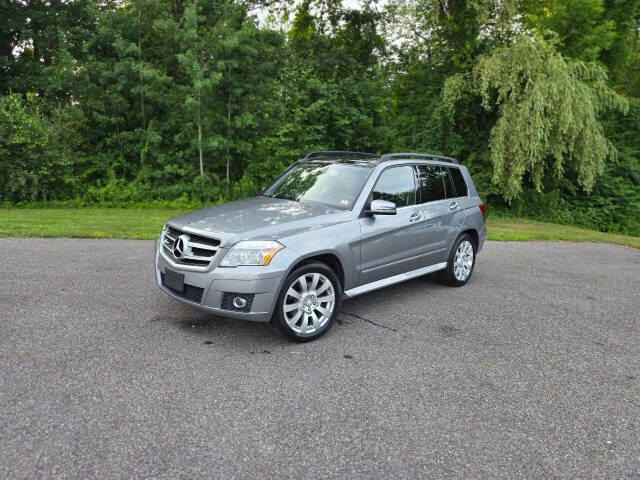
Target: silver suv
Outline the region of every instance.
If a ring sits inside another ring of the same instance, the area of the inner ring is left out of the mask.
[[[314,152],[289,167],[257,197],[216,206],[181,215],[168,221],[156,243],[156,274],[159,287],[172,297],[221,316],[274,323],[283,334],[299,342],[318,338],[331,327],[339,313],[342,300],[434,272],[442,282],[454,286],[463,286],[472,274],[476,256],[485,241],[484,208],[467,169],[451,158],[425,154],[399,153],[380,155],[352,152]]]

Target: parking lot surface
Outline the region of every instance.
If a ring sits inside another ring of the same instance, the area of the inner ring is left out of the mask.
[[[305,344],[289,343],[267,325],[222,319],[178,303],[159,291],[154,282],[151,241],[1,238],[0,251],[0,478],[342,478],[640,478],[640,250],[602,244],[486,242],[468,286],[456,289],[438,284],[433,277],[420,278],[344,302],[338,324],[320,340]]]

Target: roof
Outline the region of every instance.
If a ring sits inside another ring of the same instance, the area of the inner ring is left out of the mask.
[[[376,164],[393,160],[432,160],[459,164],[458,160],[454,158],[432,154],[407,152],[403,153],[397,153],[377,154],[349,151],[319,151],[309,153],[304,157],[303,161],[315,161],[319,160],[347,162],[352,163],[359,163]]]

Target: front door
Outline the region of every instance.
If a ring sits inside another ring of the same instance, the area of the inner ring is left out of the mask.
[[[379,199],[394,202],[398,211],[396,215],[367,216],[360,219],[362,238],[360,278],[359,284],[361,285],[419,268],[424,265],[422,256],[424,252],[424,214],[421,206],[416,203],[416,181],[413,166],[397,166],[385,169],[381,174],[371,194],[371,200]]]

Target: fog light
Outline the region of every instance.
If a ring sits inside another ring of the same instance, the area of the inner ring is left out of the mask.
[[[244,298],[236,296],[233,300],[233,306],[236,308],[241,309],[245,307],[247,303],[247,300]]]
[[[250,312],[255,294],[236,292],[224,292],[220,307],[224,310],[246,313]]]

